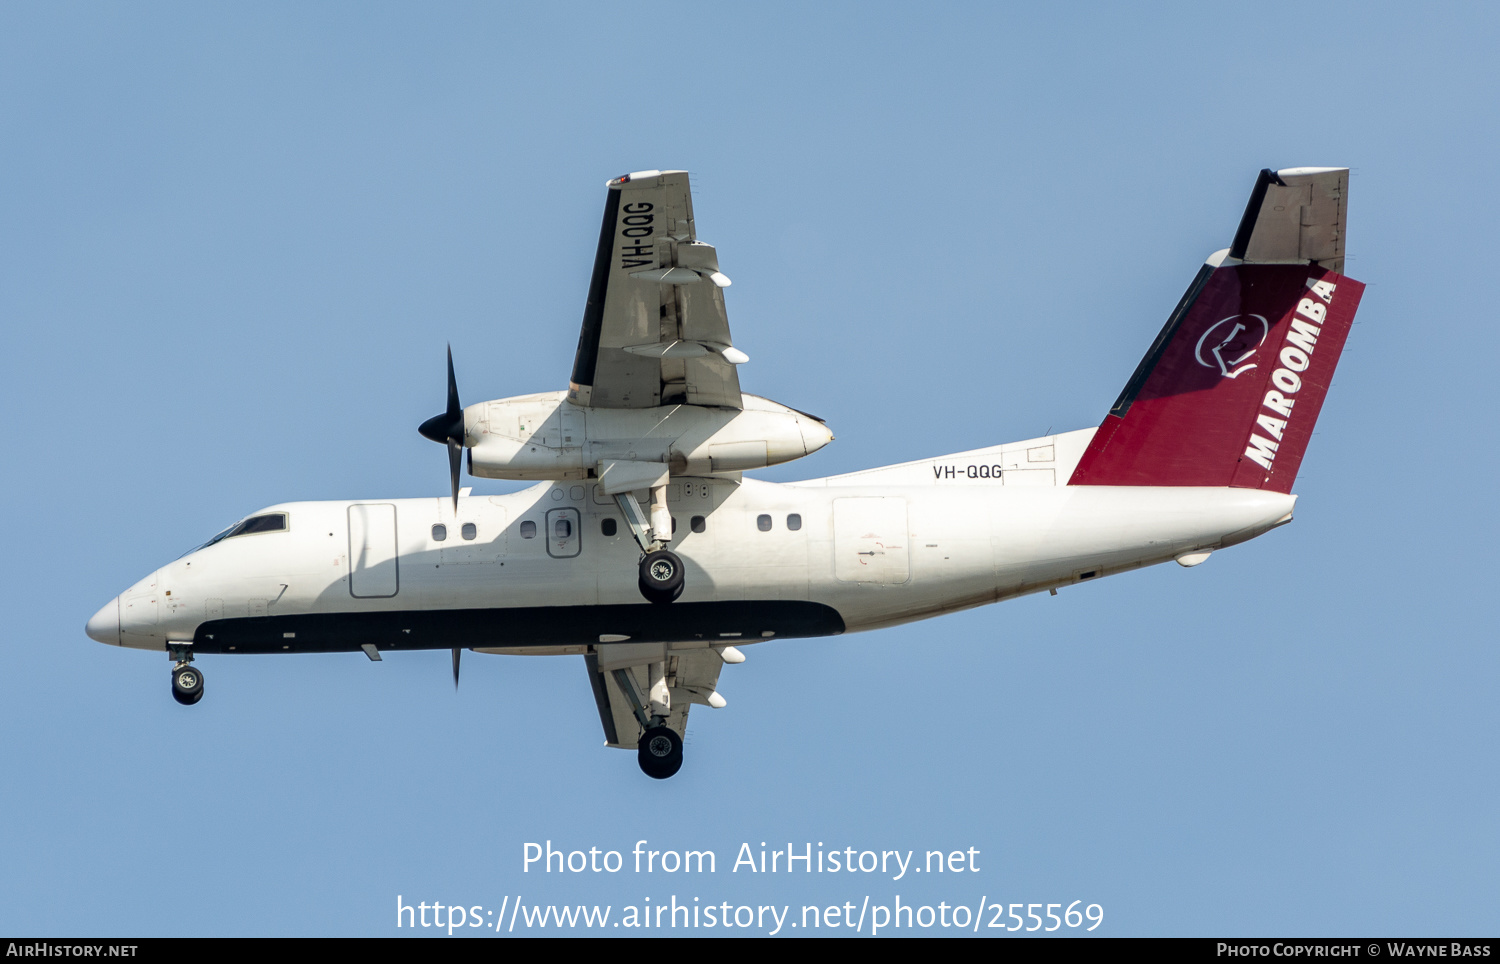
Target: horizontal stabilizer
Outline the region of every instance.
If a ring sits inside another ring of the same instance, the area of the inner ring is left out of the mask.
[[[1228,254],[1230,258],[1249,263],[1310,263],[1342,274],[1344,267],[1344,228],[1348,180],[1347,168],[1291,168],[1278,171],[1262,170]]]

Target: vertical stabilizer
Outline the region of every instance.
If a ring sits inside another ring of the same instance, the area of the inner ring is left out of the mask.
[[[1304,168],[1262,173],[1231,249],[1216,254],[1204,265],[1093,438],[1069,483],[1074,485],[1231,486],[1290,492],[1365,286],[1341,274],[1347,170]]]

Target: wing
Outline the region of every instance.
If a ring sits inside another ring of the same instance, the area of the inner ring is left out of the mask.
[[[646,408],[680,403],[741,409],[742,401],[735,366],[748,359],[731,344],[722,289],[731,283],[719,270],[715,248],[696,240],[688,173],[647,171],[611,180],[568,398],[578,405],[605,408]]]
[[[649,690],[647,665],[636,665],[614,670],[602,668],[599,656],[589,654],[585,659],[608,746],[635,750],[643,729],[635,708]],[[667,673],[671,697],[671,709],[665,723],[684,739],[689,708],[693,704],[712,705],[709,698],[715,694],[718,675],[725,661],[712,648],[669,653]],[[627,694],[621,688],[615,672],[628,673],[633,686],[633,694]]]

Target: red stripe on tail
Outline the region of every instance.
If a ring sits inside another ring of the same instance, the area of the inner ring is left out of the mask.
[[[1194,284],[1092,440],[1068,484],[1136,486],[1226,486],[1262,488],[1289,494],[1365,287],[1361,283],[1314,265],[1235,264],[1204,271]]]

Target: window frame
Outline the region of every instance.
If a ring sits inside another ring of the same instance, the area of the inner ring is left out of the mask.
[[[225,541],[229,539],[252,535],[266,535],[290,532],[290,518],[288,512],[266,512],[246,517],[228,527],[194,550],[195,552]],[[239,530],[254,519],[277,517],[283,519],[283,525],[277,529],[253,531],[247,532]]]

